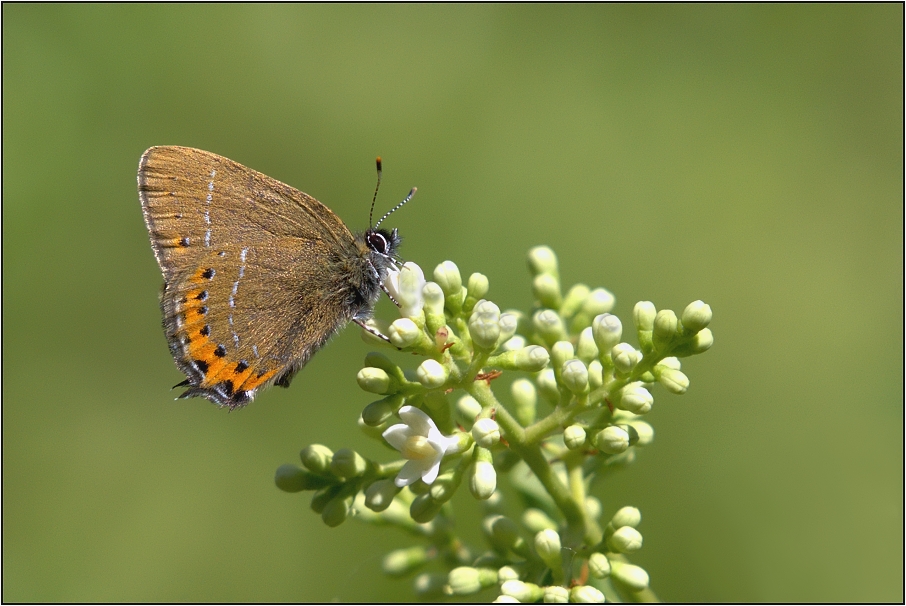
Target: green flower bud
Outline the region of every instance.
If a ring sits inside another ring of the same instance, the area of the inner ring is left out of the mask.
[[[528,344],[527,340],[523,336],[519,335],[515,335],[502,343],[501,348],[503,351],[508,352],[515,351],[523,348]]]
[[[654,373],[659,382],[670,392],[677,395],[681,395],[685,393],[689,386],[689,380],[687,376],[680,371],[669,368],[663,368],[659,371],[655,366]]]
[[[576,353],[576,357],[587,364],[598,357],[599,351],[593,336],[593,328],[587,327],[580,333],[577,344]]]
[[[279,466],[275,473],[275,483],[278,488],[286,492],[299,492],[304,490],[305,482],[308,474],[302,469],[295,465],[289,464]]]
[[[491,602],[494,603],[521,603],[517,599],[507,595],[500,595]]]
[[[683,312],[681,318],[685,334],[693,334],[697,333],[709,325],[712,319],[712,312],[711,307],[700,300],[698,300],[689,304]]]
[[[558,267],[557,258],[552,249],[546,246],[538,246],[531,249],[528,254],[528,261],[529,269],[532,275],[547,274],[558,276]]]
[[[347,518],[353,501],[352,497],[346,497],[344,498],[334,498],[328,502],[321,513],[322,521],[329,527],[336,527],[343,523]]]
[[[595,438],[595,444],[600,451],[609,454],[618,454],[628,449],[629,445],[629,434],[622,428],[615,426],[608,426],[597,434]]]
[[[342,485],[332,485],[316,491],[312,496],[310,506],[313,511],[318,514],[322,514],[327,504],[335,498],[342,488]]]
[[[358,373],[356,379],[361,389],[368,392],[386,395],[395,392],[398,386],[385,371],[379,368],[369,367],[364,367]]]
[[[536,508],[527,508],[524,512],[521,519],[524,526],[531,532],[536,534],[543,530],[556,530],[557,524],[545,513],[541,510]]]
[[[569,590],[561,586],[553,585],[551,586],[544,587],[543,592],[543,603],[568,603],[569,599]]]
[[[610,563],[606,556],[602,553],[595,552],[591,554],[588,560],[588,567],[590,575],[595,578],[602,579],[610,575],[611,569]]]
[[[375,426],[371,426],[365,423],[364,419],[360,416],[357,420],[357,425],[362,432],[367,436],[374,439],[380,440],[383,432],[387,427],[386,423]]]
[[[462,288],[462,280],[460,272],[456,264],[451,261],[445,261],[437,266],[434,270],[433,274],[435,281],[441,288],[446,297],[456,296],[460,295]]]
[[[469,278],[467,284],[467,298],[465,307],[468,309],[470,303],[474,307],[475,303],[485,297],[489,290],[489,283],[488,279],[485,275],[475,272]]]
[[[604,313],[595,317],[592,323],[592,334],[599,351],[603,353],[608,352],[620,341],[622,334],[622,324],[618,317],[608,313]]]
[[[603,385],[603,367],[600,361],[596,360],[592,360],[588,365],[589,383],[591,389],[597,389]]]
[[[365,491],[365,505],[371,510],[375,512],[381,512],[387,509],[393,501],[394,497],[402,490],[390,479],[381,479],[370,484]]]
[[[482,418],[475,422],[471,430],[471,434],[476,443],[483,448],[491,448],[499,442],[500,438],[500,428],[495,420],[488,418]]]
[[[482,408],[481,404],[470,395],[464,395],[456,402],[456,409],[457,417],[461,425],[468,427],[472,425],[481,412]]]
[[[679,359],[671,356],[672,357],[666,357],[659,361],[655,367],[669,368],[677,370],[681,370],[681,363]]]
[[[518,370],[529,372],[534,372],[539,371],[546,367],[550,360],[550,356],[545,348],[538,346],[532,345],[514,352],[514,362]]]
[[[610,312],[613,308],[615,303],[615,299],[614,295],[604,288],[596,288],[590,292],[589,296],[585,300],[582,307],[582,311],[589,317],[594,317],[602,313]]]
[[[547,529],[539,532],[535,535],[535,549],[539,556],[549,568],[555,570],[559,569],[562,565],[561,543],[559,534],[554,530]]]
[[[641,513],[636,507],[626,506],[618,510],[611,519],[610,524],[613,528],[628,527],[635,528],[641,523]]]
[[[706,327],[696,334],[693,339],[691,345],[692,354],[698,354],[708,350],[712,346],[714,341],[712,331]]]
[[[491,462],[479,459],[475,461],[470,469],[469,484],[470,491],[475,498],[481,500],[487,500],[495,493],[497,482],[497,474],[495,468]]]
[[[334,475],[344,478],[353,478],[362,475],[367,469],[367,461],[360,455],[352,449],[344,448],[337,451],[332,458],[330,465],[330,470]]]
[[[612,535],[608,538],[608,545],[613,551],[621,553],[629,553],[639,550],[642,546],[643,541],[642,536],[636,529],[630,526],[623,526],[616,529]]]
[[[380,368],[391,374],[397,372],[398,366],[391,361],[385,354],[378,352],[372,351],[367,353],[364,359],[363,367],[371,367]]]
[[[365,424],[370,427],[379,427],[394,415],[400,403],[395,397],[391,396],[368,404],[363,410],[362,415],[362,419]]]
[[[632,446],[636,445],[638,441],[638,435],[634,427],[628,424],[620,425],[618,426],[628,433],[629,437],[629,445]]]
[[[512,412],[516,419],[521,425],[526,426],[531,425],[535,420],[536,415],[537,393],[534,385],[530,380],[523,378],[515,380],[511,385],[511,394],[513,402]]]
[[[640,301],[635,306],[633,312],[634,322],[638,330],[643,331],[652,331],[657,313],[654,304],[649,301]]]
[[[640,591],[648,587],[649,581],[648,573],[641,567],[623,562],[617,561],[611,562],[611,574],[612,578],[625,585],[634,591]]]
[[[448,472],[439,476],[430,486],[428,493],[433,500],[441,504],[447,502],[452,498],[459,485],[459,481],[455,477],[453,472]]]
[[[653,343],[658,352],[663,352],[667,350],[673,341],[676,335],[678,325],[678,321],[675,313],[671,310],[662,310],[657,313],[654,324],[653,337]]]
[[[520,548],[520,544],[524,545],[524,541],[520,535],[518,525],[508,517],[501,515],[486,516],[482,522],[482,528],[495,547],[503,551]]]
[[[671,352],[674,356],[683,357],[700,354],[708,350],[712,346],[714,341],[712,332],[707,328],[705,328],[690,337],[686,336],[687,340],[673,347]]]
[[[634,347],[626,343],[619,343],[611,349],[611,354],[614,366],[619,372],[626,374],[631,372],[642,358],[641,352],[637,351]]]
[[[556,369],[562,368],[563,365],[569,360],[574,359],[574,350],[572,344],[568,341],[557,341],[551,348],[550,356],[553,363],[552,366]]]
[[[636,432],[638,436],[638,441],[636,445],[641,447],[646,446],[653,441],[654,433],[653,427],[649,424],[643,421],[634,421],[629,424]]]
[[[636,382],[626,385],[619,393],[619,397],[616,403],[617,407],[631,412],[638,415],[645,414],[650,411],[653,404],[653,398],[648,390],[641,386],[640,382]]]
[[[434,389],[443,386],[448,377],[446,369],[438,362],[432,359],[427,359],[420,364],[416,371],[416,375],[419,382],[427,389]]]
[[[499,321],[500,321],[500,311],[498,306],[491,301],[481,300],[475,306],[469,319],[469,329],[473,342],[475,346],[485,351],[489,351],[495,348],[501,332]]]
[[[586,438],[586,431],[581,425],[575,424],[565,428],[563,435],[565,445],[571,450],[575,450],[584,446]]]
[[[307,490],[314,490],[322,488],[330,484],[330,479],[314,475],[295,465],[289,464],[283,464],[275,471],[275,484],[281,490],[292,493]]]
[[[462,567],[457,567],[450,571],[447,578],[447,593],[451,595],[467,595],[478,592],[483,588],[493,585],[497,582],[497,574],[496,570],[484,568]]]
[[[562,302],[562,297],[558,278],[545,272],[534,277],[532,285],[533,293],[535,297],[543,307],[554,309],[559,309]]]
[[[570,601],[574,603],[601,603],[605,602],[605,597],[603,593],[595,587],[588,585],[578,585],[580,586],[575,586],[570,589]]]
[[[542,590],[539,586],[532,583],[528,583],[518,580],[506,580],[501,586],[501,594],[515,598],[520,603],[530,603],[535,602],[541,598],[543,594]]]
[[[499,342],[506,342],[512,338],[518,327],[518,320],[517,316],[511,313],[503,313],[500,317],[499,323],[500,329],[500,335]]]
[[[444,292],[438,283],[428,281],[425,285],[422,292],[424,299],[425,310],[426,314],[443,315],[444,301]]]
[[[560,315],[565,318],[570,318],[576,314],[582,307],[585,301],[588,297],[590,293],[590,289],[584,284],[575,284],[568,292],[560,306]]]
[[[423,573],[416,576],[413,580],[413,589],[416,595],[424,598],[434,596],[438,597],[442,594],[447,582],[447,574],[439,573]]]
[[[561,374],[563,384],[571,391],[576,394],[586,393],[588,391],[589,381],[588,371],[586,366],[581,360],[573,359],[566,362],[563,367]]]
[[[302,449],[300,453],[301,460],[304,466],[311,471],[318,474],[324,474],[329,473],[330,463],[334,453],[326,446],[319,444],[312,444]]]
[[[510,566],[504,566],[498,569],[498,582],[501,583],[505,582],[509,580],[518,580],[520,576],[518,572],[514,568]]]
[[[385,574],[392,576],[403,576],[415,570],[427,562],[429,558],[428,551],[424,546],[415,546],[412,547],[394,550],[385,555],[382,561],[382,568]]]
[[[601,516],[602,510],[602,506],[600,500],[592,496],[588,496],[585,500],[585,508],[587,516],[590,519],[596,520]]]
[[[436,501],[430,494],[426,493],[417,496],[410,505],[410,515],[413,520],[418,523],[427,523],[434,519],[442,507],[443,503]],[[410,485],[410,489],[417,483]]]
[[[387,329],[387,322],[379,321],[374,318],[368,318],[364,323],[367,330],[360,331],[360,336],[363,342],[372,346],[382,346],[387,345],[386,341],[376,334],[385,334]]]
[[[550,309],[544,309],[535,313],[532,320],[535,329],[546,344],[551,345],[556,342],[567,338],[565,327],[562,318],[554,311]]]
[[[536,378],[536,382],[543,397],[553,404],[557,404],[560,398],[560,394],[553,369],[548,368],[541,371]]]
[[[417,343],[422,333],[421,329],[409,318],[400,318],[391,323],[387,335],[393,345],[402,349],[408,347]]]

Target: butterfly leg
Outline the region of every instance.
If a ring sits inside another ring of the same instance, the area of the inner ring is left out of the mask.
[[[382,290],[388,297],[398,308],[402,305],[394,298],[385,285],[383,281],[380,281],[379,283]]]
[[[393,296],[389,291],[385,285],[382,277],[380,273],[377,269],[373,264],[369,263],[369,266],[375,277],[379,285],[382,290],[395,305],[399,308],[401,305]],[[387,257],[393,261],[392,257]]]
[[[383,340],[392,345],[390,339],[385,335],[375,328],[367,325],[363,320],[357,318],[353,318],[353,322],[360,326],[363,329],[373,335]]]

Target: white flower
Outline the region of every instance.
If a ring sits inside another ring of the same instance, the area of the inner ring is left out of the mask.
[[[398,272],[395,268],[390,268],[384,284],[389,292],[400,305],[400,312],[403,317],[413,317],[418,316],[424,305],[422,290],[426,283],[422,269],[416,264],[412,262],[406,262]]]
[[[391,426],[383,433],[383,437],[408,460],[400,471],[395,480],[395,484],[399,487],[407,486],[420,478],[427,484],[432,484],[438,475],[440,463],[445,453],[458,451],[459,439],[452,436],[443,436],[432,419],[422,411],[412,406],[404,406],[399,411],[399,416],[404,423]]]

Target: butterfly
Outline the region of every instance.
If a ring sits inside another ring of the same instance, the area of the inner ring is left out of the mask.
[[[365,327],[389,273],[396,270],[399,233],[378,228],[383,219],[363,232],[353,234],[329,208],[303,192],[224,157],[197,149],[174,146],[150,147],[141,157],[137,178],[140,201],[155,257],[165,280],[160,299],[164,328],[171,355],[187,379],[175,387],[188,387],[180,398],[200,396],[230,410],[249,403],[259,390],[273,384],[284,387],[334,333],[351,321]],[[416,193],[414,187],[407,197],[383,218],[407,202]],[[382,166],[378,157],[378,185]]]

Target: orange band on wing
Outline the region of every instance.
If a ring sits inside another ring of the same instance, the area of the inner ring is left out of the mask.
[[[264,373],[253,378],[250,377],[238,388],[245,391],[249,391],[259,386],[274,376],[278,370],[276,369]]]

